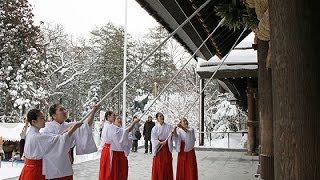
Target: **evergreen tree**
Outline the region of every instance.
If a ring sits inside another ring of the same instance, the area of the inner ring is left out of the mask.
[[[41,55],[43,51],[41,43],[41,34],[38,26],[33,25],[33,17],[32,8],[27,0],[2,0],[0,3],[0,99],[1,103],[0,108],[0,114],[3,118],[3,120],[8,119],[11,121],[18,121],[20,115],[25,112],[25,109],[31,106],[40,105],[42,99],[46,96],[46,92],[43,87],[43,84],[47,82],[45,78],[47,66]]]
[[[94,49],[98,54],[98,61],[92,66],[95,70],[99,77],[101,94],[104,95],[108,93],[123,77],[123,43],[124,31],[122,27],[118,27],[111,23],[108,24],[95,30],[91,32],[92,36],[90,40],[92,45]],[[119,89],[113,92],[109,98],[109,100],[105,101],[106,108],[120,111],[121,108],[119,107],[121,91],[120,87]]]
[[[151,82],[156,82],[157,84],[159,89],[162,89],[170,80],[176,72],[176,67],[174,64],[173,60],[170,56],[167,43],[166,43],[156,51],[150,58],[150,60],[148,60],[147,65],[149,66],[149,70],[148,74]],[[150,29],[150,32],[145,36],[149,38],[148,43],[148,48],[149,52],[154,49],[169,35],[167,31],[161,26],[157,26],[154,28]]]

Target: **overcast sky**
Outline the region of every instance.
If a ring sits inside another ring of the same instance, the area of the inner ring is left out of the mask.
[[[35,20],[38,25],[40,21],[54,23],[63,24],[67,33],[70,33],[76,36],[88,36],[89,32],[95,28],[106,24],[111,21],[117,25],[124,25],[125,19],[125,0],[29,0],[34,9]],[[127,28],[129,33],[135,36],[139,36],[147,32],[149,28],[156,26],[158,23],[134,0],[128,0],[128,20]]]

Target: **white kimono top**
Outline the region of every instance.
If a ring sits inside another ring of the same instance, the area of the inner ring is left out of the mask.
[[[50,179],[73,175],[72,165],[69,156],[68,151],[58,156],[56,153],[50,153],[43,158],[43,165],[44,169],[43,173],[46,175],[46,179]],[[71,143],[69,143],[69,149],[75,145],[76,153],[77,155],[86,154],[92,153],[98,151],[92,135],[92,129],[89,125],[87,121],[84,121],[83,125],[76,130],[71,137]],[[50,134],[61,134],[69,127],[74,123],[72,122],[69,123],[65,122],[61,124],[55,121],[51,121],[46,123],[45,128],[40,129],[40,132]]]
[[[195,139],[194,129],[192,128],[188,128],[186,133],[182,128],[177,128],[177,135],[175,139],[176,149],[177,152],[180,152],[181,142],[182,141],[186,142],[185,143],[184,152],[188,152],[194,149],[196,138]]]
[[[110,125],[112,126],[109,126],[109,129],[107,133],[107,138],[111,140],[111,144],[110,147],[112,151],[123,151],[127,157],[129,155],[131,147],[132,147],[132,138],[133,137],[129,136],[129,129],[122,128],[114,125]]]
[[[110,123],[108,120],[104,121],[102,130],[101,135],[101,143],[98,149],[99,149],[100,152],[102,150],[104,145],[107,144],[111,144],[111,140],[106,137],[107,135],[107,131],[108,127],[112,125],[111,122]]]
[[[132,147],[132,139],[129,135],[129,130],[124,128],[119,127],[112,124],[108,121],[106,121],[103,128],[101,138],[102,136],[102,141],[100,145],[99,150],[102,150],[104,144],[110,144],[110,158],[111,156],[110,165],[110,169],[112,165],[112,161],[113,151],[123,151],[127,157],[129,155],[131,147]]]
[[[60,156],[61,155],[67,154],[70,149],[71,140],[70,136],[66,133],[59,135],[48,134],[44,133],[40,133],[38,129],[32,126],[31,125],[29,132],[27,133],[25,146],[24,149],[24,154],[27,159],[38,160],[43,159],[49,154],[55,154],[55,158]],[[57,164],[53,166],[53,164],[51,164],[49,173],[47,174],[44,173],[45,166],[43,164],[43,173],[46,177],[46,179],[52,179],[54,174],[60,174],[59,169],[56,167],[62,166],[66,166],[63,164]],[[71,166],[67,166],[68,170],[72,170]]]
[[[171,153],[173,149],[173,140],[171,134],[172,129],[173,129],[172,125],[171,125],[167,123],[163,123],[163,125],[159,124],[161,123],[156,123],[156,124],[152,129],[151,133],[152,151],[153,156],[157,156],[156,155],[158,151],[158,148],[160,148],[160,141],[167,140],[168,146]]]

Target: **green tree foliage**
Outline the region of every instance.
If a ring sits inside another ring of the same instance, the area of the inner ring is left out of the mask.
[[[252,29],[256,28],[259,22],[256,15],[255,10],[246,6],[243,2],[237,2],[233,0],[232,3],[227,1],[216,6],[215,6],[214,10],[218,16],[225,19],[224,21],[224,25],[228,27],[231,30],[237,30],[246,27],[250,29]]]
[[[168,51],[167,44],[165,44],[165,46],[158,49],[153,56],[152,60],[151,58],[150,66],[153,71],[153,76],[152,76],[155,82],[156,82],[161,86],[162,86],[168,83],[172,76],[175,74],[176,68],[174,64],[173,59],[170,58]],[[158,26],[153,29],[152,28],[150,33],[151,40],[155,41],[155,43],[151,43],[156,45],[160,44],[169,34],[162,26]]]
[[[123,51],[124,45],[123,43],[124,31],[122,27],[118,27],[111,23],[109,23],[104,26],[96,29],[91,32],[92,35],[90,41],[94,49],[98,54],[98,60],[93,66],[100,80],[100,89],[102,96],[108,93],[123,77]],[[106,102],[106,106],[115,110],[118,109],[118,105],[120,101],[121,89],[120,88],[111,94],[110,99]]]
[[[111,23],[106,25],[93,31],[92,32],[91,44],[97,53],[98,51],[99,57],[97,62],[94,66],[95,71],[101,80],[100,85],[100,90],[101,96],[107,94],[123,77],[123,70],[124,32],[122,27],[118,27]],[[170,80],[176,69],[172,59],[170,58],[167,47],[166,45],[158,50],[140,67],[137,70],[127,81],[127,101],[131,107],[138,88],[148,93],[152,93],[154,81],[155,82],[162,87]],[[159,45],[168,34],[161,26],[149,30],[151,31],[141,39],[134,39],[128,34],[127,65],[127,73],[133,69],[155,48]],[[119,102],[121,105],[122,90],[122,86],[112,94],[107,102],[106,106],[115,110],[118,109],[120,111]]]
[[[168,47],[168,43],[166,43],[156,51],[148,60],[146,64],[148,78],[151,86],[155,81],[156,82],[160,90],[168,83],[176,72],[176,66],[175,66],[173,58],[171,58]],[[167,31],[161,26],[157,26],[154,28],[150,29],[150,32],[145,36],[147,44],[146,43],[146,48],[145,48],[148,53],[152,51],[154,49],[169,35]]]

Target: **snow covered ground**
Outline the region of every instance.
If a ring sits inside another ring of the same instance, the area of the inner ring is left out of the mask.
[[[18,176],[20,173],[23,166],[23,163],[10,162],[6,162],[2,161],[1,163],[0,174],[0,179],[4,179]]]

